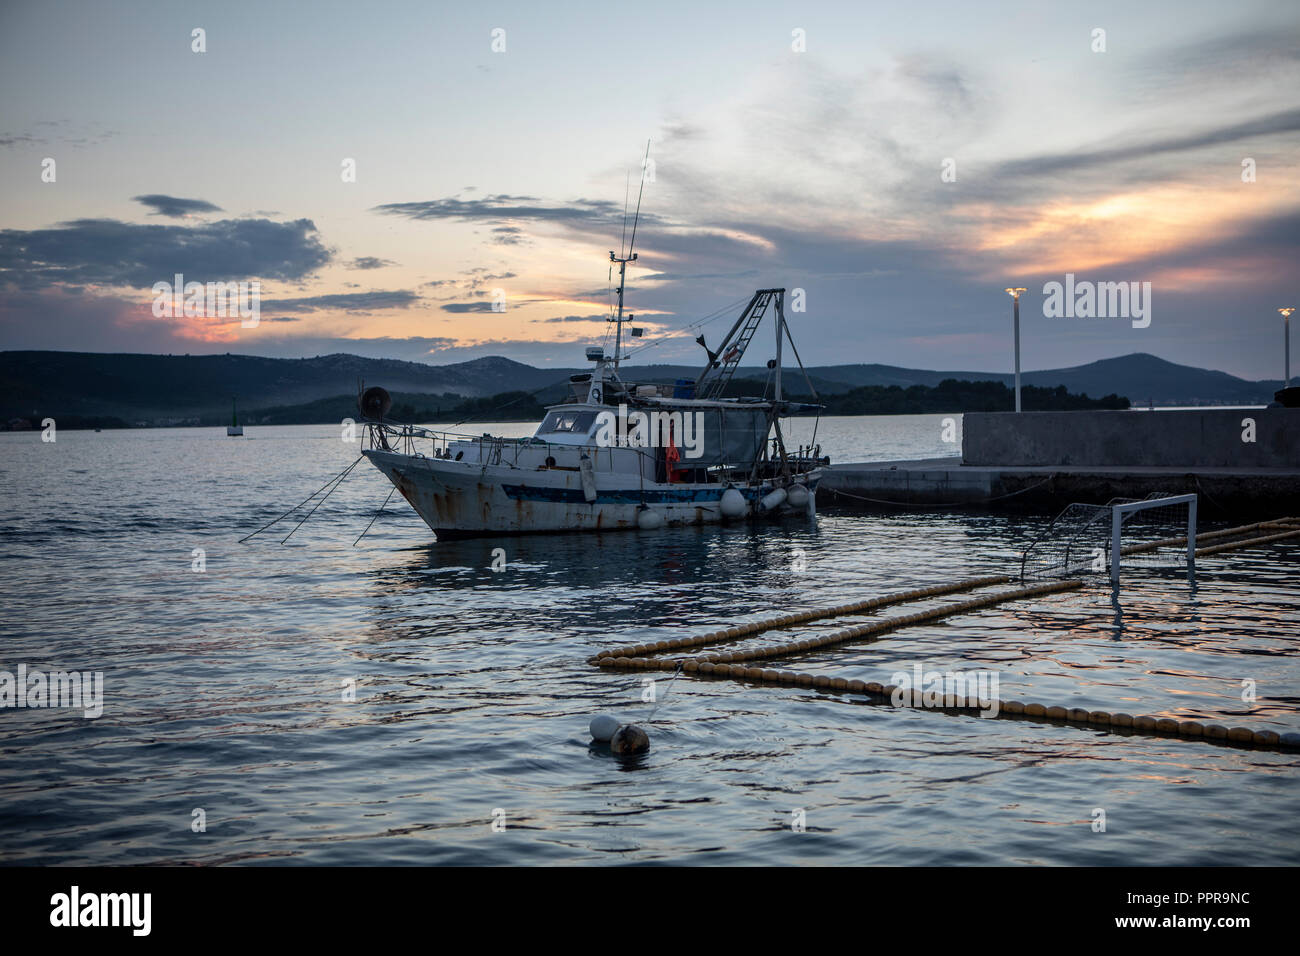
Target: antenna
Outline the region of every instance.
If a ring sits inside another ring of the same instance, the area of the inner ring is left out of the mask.
[[[630,171],[625,177],[625,205],[623,219],[623,231],[620,246],[620,254],[621,256],[626,246],[627,231],[626,216],[630,191]],[[639,202],[638,204],[638,213],[639,211]]]
[[[627,254],[616,256],[612,250],[609,254],[611,263],[616,262],[620,264],[620,283],[618,289],[618,311],[616,321],[616,339],[614,355],[614,369],[617,371],[621,357],[621,346],[626,266],[628,262],[636,261],[637,256],[634,250],[636,232],[647,169],[650,140],[648,140],[642,167],[641,181],[630,243],[627,248]],[[624,232],[626,236],[626,194],[625,196]]]
[[[632,253],[634,249],[637,225],[639,220],[639,213],[648,166],[648,156],[650,148],[650,140],[648,139],[644,158],[643,159],[641,181],[638,196],[638,201],[634,218],[633,229],[630,243],[627,252]]]

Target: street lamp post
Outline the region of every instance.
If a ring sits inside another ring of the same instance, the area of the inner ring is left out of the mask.
[[[1021,294],[1028,290],[1023,287],[1014,287],[1004,290],[1013,297],[1014,351],[1015,377],[1015,409],[1017,413],[1021,412],[1020,358],[1020,343],[1019,300]]]
[[[1295,307],[1287,307],[1276,310],[1284,317],[1284,345],[1285,367],[1285,375],[1284,388],[1290,387],[1290,358],[1289,335],[1289,317],[1295,311]]]

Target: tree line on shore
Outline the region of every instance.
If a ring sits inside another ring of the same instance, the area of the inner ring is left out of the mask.
[[[1014,389],[999,382],[945,379],[936,386],[864,386],[814,399],[811,395],[784,395],[787,401],[823,405],[823,415],[835,416],[1008,411],[1014,408]],[[536,394],[518,390],[470,400],[450,392],[442,395],[393,394],[394,403],[388,417],[394,421],[414,423],[446,423],[468,421],[539,421],[545,413],[545,403]],[[344,395],[297,405],[250,410],[240,416],[245,424],[256,425],[327,424],[358,417],[355,398]],[[1129,409],[1129,399],[1113,394],[1097,398],[1071,393],[1063,386],[1052,387],[1022,386],[1022,408],[1026,411]],[[9,429],[39,428],[44,417],[54,417],[62,429],[123,428],[140,425],[114,417],[35,414],[8,422]],[[732,380],[724,393],[728,396],[759,396],[771,391],[761,379]],[[229,424],[229,418],[205,417],[199,420],[186,420],[182,424],[210,426]],[[181,424],[171,419],[166,425]]]

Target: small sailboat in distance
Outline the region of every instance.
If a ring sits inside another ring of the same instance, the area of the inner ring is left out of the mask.
[[[232,398],[232,418],[231,423],[226,429],[227,437],[243,437],[243,428],[238,422],[234,396]]]

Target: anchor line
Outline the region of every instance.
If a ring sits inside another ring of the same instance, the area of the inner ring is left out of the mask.
[[[312,508],[285,537],[280,543],[283,544],[310,518],[319,507],[343,482],[364,456],[359,456],[357,460],[350,465],[340,474],[337,481],[331,489],[322,496]]]
[[[353,543],[354,548],[370,529],[379,516],[384,510],[387,504],[396,490],[396,486],[393,486],[384,500],[380,507],[362,532]]]
[[[365,456],[360,456],[342,472],[331,478],[322,486],[306,498],[270,522],[253,532],[240,539],[237,543],[242,543],[265,531],[285,518],[314,498],[337,480],[345,476]]]
[[[679,662],[676,671],[664,693],[663,697],[657,700],[654,706],[646,717],[643,722],[650,723],[653,719],[659,708],[671,693],[676,681],[680,676],[684,669],[684,660]]]

